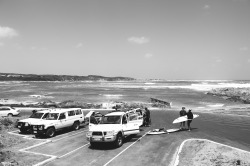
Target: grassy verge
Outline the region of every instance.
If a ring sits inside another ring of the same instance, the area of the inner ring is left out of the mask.
[[[191,166],[210,165],[231,166],[240,165],[245,166],[249,166],[250,164],[250,153],[232,148],[227,146],[223,146],[222,144],[217,144],[209,141],[199,140],[190,140],[192,141],[187,141],[184,145],[180,154],[180,158],[179,165]]]
[[[18,151],[23,148],[31,146],[37,144],[41,142],[40,140],[34,140],[26,139],[20,136],[19,136],[7,133],[11,131],[17,130],[16,126],[17,120],[21,117],[5,118],[1,118],[0,116],[0,166],[3,165],[11,165],[26,166],[33,165],[46,159],[48,158],[40,155],[36,155],[22,152]]]

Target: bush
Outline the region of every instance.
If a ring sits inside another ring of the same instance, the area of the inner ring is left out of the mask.
[[[4,125],[5,126],[9,126],[13,124],[13,121],[9,118],[1,118],[0,120],[0,124]]]

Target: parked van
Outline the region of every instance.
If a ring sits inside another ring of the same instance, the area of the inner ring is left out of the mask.
[[[56,131],[71,127],[72,129],[77,130],[79,129],[80,125],[85,123],[85,118],[82,110],[80,109],[82,108],[68,108],[66,109],[56,109],[51,111],[44,120],[37,122],[35,122],[31,124],[32,128],[32,131],[36,136],[41,135],[46,135],[47,137],[51,137],[55,136],[56,132]]]

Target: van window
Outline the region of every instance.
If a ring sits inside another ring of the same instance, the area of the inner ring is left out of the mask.
[[[66,118],[65,113],[61,113],[59,117],[59,120],[64,119]]]
[[[4,111],[11,110],[9,108],[0,108],[0,110]]]
[[[75,115],[75,111],[73,109],[72,111],[68,111],[68,116],[74,116]]]
[[[76,111],[76,115],[82,114],[82,113],[81,109],[77,110]]]

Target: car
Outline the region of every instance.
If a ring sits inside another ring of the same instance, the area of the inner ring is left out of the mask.
[[[139,128],[142,123],[142,119],[135,118],[131,119],[127,116],[126,112],[118,111],[115,112],[109,113],[102,117],[102,118],[99,124],[89,124],[89,130],[86,135],[86,139],[90,142],[91,146],[95,146],[99,143],[111,142],[117,147],[119,147],[123,145],[123,141],[125,137],[132,135],[135,135],[141,132]],[[136,116],[137,114],[133,115]]]
[[[27,132],[31,133],[32,131],[31,123],[33,122],[37,122],[43,119],[45,119],[51,110],[52,109],[47,109],[43,110],[40,110],[33,113],[29,118],[25,119],[19,120],[17,126],[19,129],[21,133],[29,133]]]
[[[85,118],[82,110],[80,109],[82,108],[65,108],[63,109],[55,109],[50,112],[49,113],[46,118],[40,121],[31,123],[32,129],[32,133],[35,134],[36,137],[40,135],[44,135],[47,137],[54,137],[56,133],[56,131],[61,130],[68,128],[73,128],[71,129],[78,130],[80,127],[80,125],[85,123]]]
[[[20,110],[17,109],[13,107],[5,106],[1,106],[0,109],[0,117],[3,116],[11,117],[14,116],[18,116],[20,114]]]

